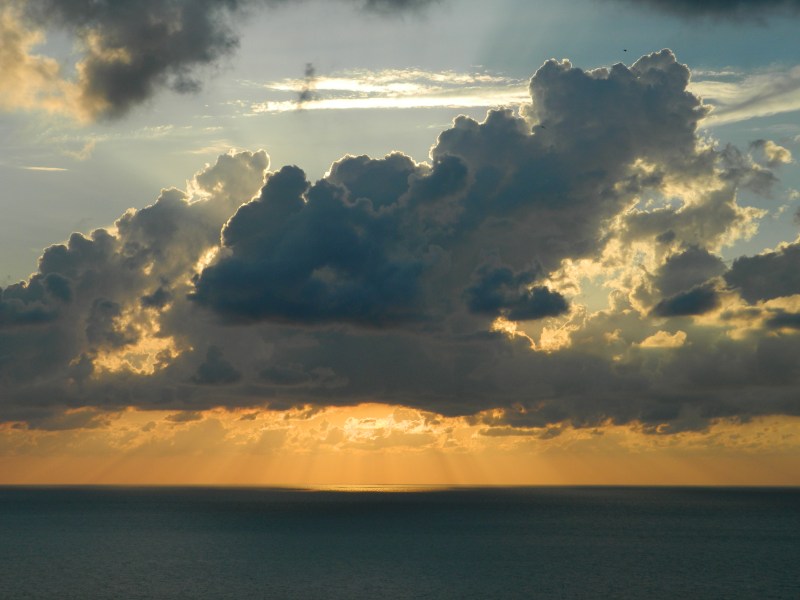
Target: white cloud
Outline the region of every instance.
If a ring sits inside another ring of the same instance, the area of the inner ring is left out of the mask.
[[[672,334],[662,330],[660,330],[648,337],[638,345],[643,348],[677,348],[682,346],[686,343],[687,334],[683,331],[679,330]]]
[[[744,74],[732,77],[726,73],[724,79],[707,79],[691,82],[688,89],[702,98],[715,108],[703,122],[705,126],[710,127],[761,117],[800,110],[800,66],[789,68],[772,70],[767,72]]]
[[[284,97],[253,104],[250,108],[253,113],[296,111],[301,105],[303,110],[329,110],[450,107],[464,108],[520,105],[529,100],[527,81],[485,73],[430,72],[414,69],[406,70],[350,71],[314,78],[312,91],[307,91],[308,81],[301,79],[291,79],[263,84],[264,89],[280,93]],[[291,93],[293,97],[285,100],[286,93]],[[303,99],[302,103],[298,101],[302,93]]]

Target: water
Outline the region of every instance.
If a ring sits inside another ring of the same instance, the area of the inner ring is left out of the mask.
[[[656,488],[537,488],[448,490],[417,492],[351,492],[208,488],[0,488],[0,598],[71,599],[193,599],[302,598],[335,599],[456,598],[771,599],[800,599],[800,490]]]

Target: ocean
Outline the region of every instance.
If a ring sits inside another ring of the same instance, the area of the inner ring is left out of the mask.
[[[357,491],[232,488],[0,487],[0,598],[5,599],[362,599],[534,599],[800,599],[800,489],[656,488],[503,488],[404,490],[395,488]]]

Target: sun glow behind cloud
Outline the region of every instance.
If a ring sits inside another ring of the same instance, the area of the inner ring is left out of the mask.
[[[126,410],[104,415],[95,413],[85,429],[61,429],[53,422],[51,430],[30,431],[8,423],[0,428],[0,462],[4,483],[180,484],[271,485],[298,487],[363,486],[630,484],[800,484],[800,419],[758,419],[746,424],[719,421],[706,431],[656,437],[633,428],[609,425],[588,430],[559,427],[520,429],[489,427],[466,418],[449,418],[395,406],[369,404],[354,407],[279,411],[255,410],[184,412]]]
[[[347,155],[314,184],[298,166],[271,170],[265,151],[225,153],[195,176],[185,190],[165,189],[150,207],[125,212],[113,225],[47,248],[32,278],[2,291],[3,336],[15,347],[14,363],[0,363],[8,383],[2,456],[12,457],[42,481],[85,477],[85,482],[326,484],[717,483],[794,481],[783,467],[796,457],[796,422],[791,401],[797,333],[796,283],[753,278],[761,261],[778,274],[798,246],[790,243],[762,256],[742,256],[733,266],[719,255],[722,248],[754,235],[766,211],[749,205],[745,192],[768,195],[777,180],[772,170],[792,163],[791,150],[766,139],[744,150],[718,146],[696,132],[708,108],[685,88],[691,72],[667,50],[643,57],[634,65],[584,71],[565,61],[549,61],[536,72],[524,107],[491,111],[483,122],[462,115],[439,134],[426,163],[397,152],[381,157]],[[520,104],[528,95],[528,83],[488,75],[391,71],[288,81],[261,88],[282,98],[286,110],[376,106],[473,105]],[[734,475],[719,466],[726,461],[747,466],[753,451],[777,465],[769,480],[746,466]],[[178,134],[178,126],[149,129],[156,138]],[[597,104],[571,101],[597,93]],[[731,380],[740,381],[744,391],[730,394]],[[705,464],[704,480],[691,465]]]

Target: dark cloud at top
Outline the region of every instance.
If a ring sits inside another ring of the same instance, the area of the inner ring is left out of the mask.
[[[796,0],[625,0],[630,4],[653,8],[662,12],[695,18],[699,17],[759,20],[771,14],[782,13],[797,14],[800,10],[800,2]]]
[[[118,0],[28,0],[27,7],[30,18],[50,28],[63,29],[79,37],[84,47],[84,54],[78,68],[82,107],[89,113],[101,117],[116,118],[150,98],[157,90],[165,86],[179,92],[194,92],[201,86],[195,72],[200,67],[213,64],[236,49],[238,42],[231,18],[245,3],[239,0],[144,0],[138,3]]]
[[[363,4],[365,9],[377,12],[392,13],[408,10],[419,10],[429,5],[434,2],[438,2],[442,0],[364,0]]]
[[[119,118],[165,87],[184,94],[195,92],[202,86],[203,69],[213,66],[236,50],[239,44],[238,23],[246,12],[301,3],[293,0],[139,0],[135,2],[124,0],[24,0],[26,15],[33,25],[65,31],[80,40],[83,53],[77,66],[81,111],[93,118]],[[433,0],[339,0],[344,4],[350,3],[378,13],[391,13],[422,8]]]
[[[436,140],[428,163],[418,163],[398,152],[383,157],[345,156],[315,183],[296,165],[270,172],[264,151],[223,155],[193,179],[193,194],[166,189],[152,205],[125,213],[112,228],[76,235],[43,251],[38,272],[27,281],[7,287],[0,298],[0,419],[44,427],[66,409],[138,407],[191,413],[214,407],[278,408],[389,402],[447,415],[473,415],[490,426],[524,428],[636,423],[653,432],[704,428],[716,418],[745,418],[767,414],[799,414],[800,351],[791,297],[777,309],[760,303],[800,292],[792,273],[800,272],[794,244],[760,256],[739,258],[727,271],[717,253],[725,241],[745,235],[759,214],[737,204],[737,191],[750,187],[752,173],[773,174],[738,153],[710,146],[696,129],[707,108],[686,89],[690,72],[667,49],[641,58],[633,65],[585,71],[565,61],[547,61],[530,80],[531,102],[521,113],[495,109],[482,121],[460,116]],[[619,271],[608,307],[592,313],[581,303],[582,262]],[[737,303],[747,328],[732,336],[722,301]],[[760,145],[774,157],[777,146]]]

